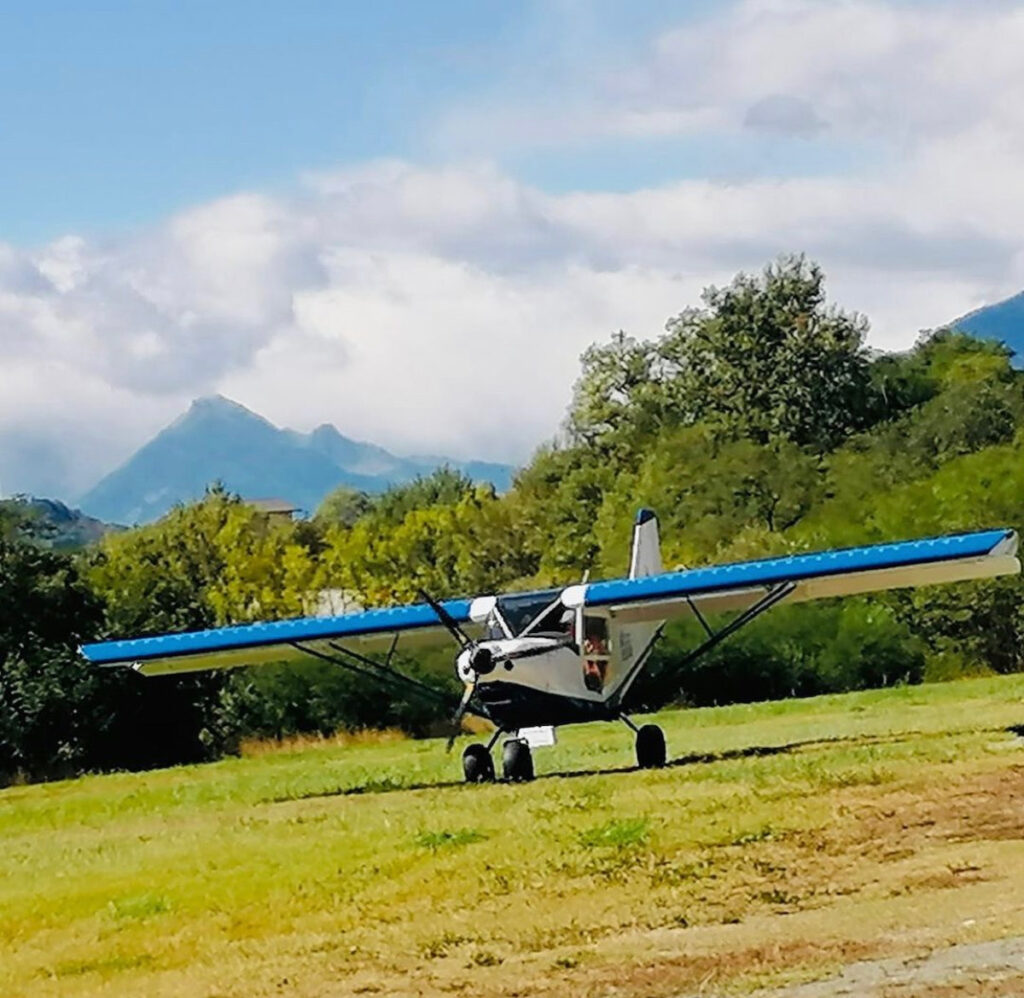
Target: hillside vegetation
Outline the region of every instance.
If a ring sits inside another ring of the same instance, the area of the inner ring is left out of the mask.
[[[141,774],[116,774],[3,791],[0,827],[0,993],[7,997],[212,994],[227,998],[277,995],[646,996],[742,993],[760,984],[820,976],[851,960],[917,956],[935,947],[1024,935],[1021,739],[1008,729],[1024,721],[1024,676],[1010,676],[761,704],[665,712],[656,719],[666,728],[674,761],[662,771],[632,770],[632,738],[624,726],[605,724],[563,730],[558,747],[536,753],[540,778],[529,784],[469,785],[452,781],[457,763],[436,739],[316,747]],[[956,995],[1017,995],[1024,982],[1019,974],[1002,988],[956,988]]]
[[[235,747],[241,737],[392,726],[423,735],[443,720],[436,706],[396,697],[322,665],[159,680],[89,669],[74,653],[77,642],[107,636],[131,636],[311,613],[322,590],[342,591],[368,606],[413,600],[421,587],[440,597],[569,582],[624,573],[634,510],[647,505],[659,511],[666,565],[690,565],[1024,523],[1024,375],[1012,369],[1006,347],[946,329],[927,334],[906,354],[874,355],[865,347],[867,320],[827,302],[820,268],[797,256],[705,292],[701,303],[668,320],[663,334],[647,341],[620,332],[586,351],[562,434],[539,450],[504,495],[448,469],[374,497],[341,487],[307,523],[275,524],[215,486],[201,502],[176,508],[159,523],[111,536],[71,557],[33,544],[31,525],[0,513],[0,775],[44,778],[98,768],[141,767],[212,758]],[[634,706],[654,708],[673,702],[701,705],[824,693],[966,675],[1016,672],[1022,667],[1024,619],[1020,579],[1006,579],[778,609],[692,666],[680,664],[698,636],[684,625],[671,627],[649,674],[636,689]],[[425,680],[454,693],[449,650],[405,664]]]

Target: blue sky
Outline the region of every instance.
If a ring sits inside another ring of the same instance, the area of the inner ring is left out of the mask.
[[[438,21],[431,5],[387,2],[355,4],[296,2],[89,2],[6,3],[0,11],[0,182],[4,236],[15,241],[39,241],[67,231],[100,230],[150,219],[187,204],[243,187],[289,184],[297,171],[379,155],[409,155],[414,148],[418,122],[453,92],[484,85],[488,75],[487,48],[513,26],[505,4],[461,2],[447,6]]]
[[[340,2],[223,0],[159,0],[83,3],[78,0],[33,0],[0,6],[0,237],[17,243],[36,242],[70,231],[102,231],[155,218],[188,204],[246,187],[271,188],[292,183],[297,173],[386,155],[436,161],[445,155],[430,129],[445,107],[466,98],[526,90],[538,96],[569,72],[563,32],[570,28],[582,53],[603,54],[609,37],[625,48],[640,42],[670,17],[664,5],[603,3],[534,5],[482,0]],[[664,174],[641,155],[612,172],[586,155],[557,153],[550,157],[523,156],[524,172],[536,182],[562,187],[593,184],[632,185],[637,177]],[[693,17],[706,4],[675,6]]]
[[[575,77],[595,65],[628,65],[661,29],[706,17],[713,3],[610,2],[512,3],[493,0],[450,0],[440,3],[384,0],[370,4],[299,0],[290,3],[198,0],[86,3],[69,0],[34,0],[0,6],[0,239],[26,246],[70,232],[97,234],[147,222],[188,205],[240,189],[288,187],[301,172],[390,156],[438,164],[451,158],[488,157],[527,182],[548,190],[628,190],[685,177],[706,176],[730,180],[757,175],[814,174],[869,161],[880,152],[840,141],[708,133],[685,137],[651,137],[625,146],[618,138],[582,137],[563,143],[504,143],[498,135],[439,136],[435,128],[451,107],[525,98],[543,105],[547,95],[572,93]]]
[[[835,302],[870,318],[872,346],[906,348],[921,331],[1024,288],[1024,3],[1012,0],[728,0],[675,3],[611,0],[313,2],[8,0],[0,5],[0,484],[73,498],[202,394],[223,393],[281,424],[307,430],[323,422],[396,451],[520,461],[558,430],[584,348],[619,328],[649,338],[707,287],[790,252],[805,252],[824,266]]]

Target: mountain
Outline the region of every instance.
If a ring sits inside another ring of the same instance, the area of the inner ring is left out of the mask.
[[[7,508],[25,521],[24,531],[31,537],[47,546],[62,549],[77,549],[95,542],[107,533],[121,529],[88,516],[58,500],[25,495],[19,495],[9,499],[0,499],[0,511]]]
[[[952,322],[950,326],[983,338],[1000,339],[1015,352],[1014,366],[1024,365],[1024,291],[1010,298],[992,305],[983,307]]]
[[[312,512],[328,492],[342,484],[375,493],[428,472],[442,463],[463,471],[476,480],[490,481],[500,490],[508,489],[514,469],[506,465],[422,457],[399,457],[378,446],[349,439],[328,423],[307,434],[280,428],[239,404],[220,396],[197,399],[187,411],[79,499],[81,507],[99,519],[126,524],[150,522],[167,512],[175,503],[200,498],[208,485],[219,480],[230,490],[250,499],[280,497]]]

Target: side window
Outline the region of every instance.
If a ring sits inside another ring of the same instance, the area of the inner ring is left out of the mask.
[[[583,640],[582,645],[583,677],[586,688],[593,692],[602,692],[607,676],[610,652],[608,621],[605,617],[583,615]]]

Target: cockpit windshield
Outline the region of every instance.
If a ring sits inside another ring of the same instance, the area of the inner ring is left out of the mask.
[[[552,633],[565,634],[571,630],[572,620],[572,612],[566,609],[561,602],[561,589],[552,589],[525,593],[502,596],[497,599],[497,611],[508,626],[513,636],[518,636],[528,629],[531,634]]]

